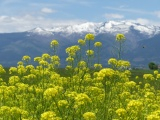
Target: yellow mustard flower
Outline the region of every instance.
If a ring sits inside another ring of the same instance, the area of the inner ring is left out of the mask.
[[[49,63],[47,61],[43,60],[42,60],[38,63],[43,66],[48,66]]]
[[[45,90],[44,93],[44,98],[48,99],[52,99],[54,97],[58,94],[58,90],[54,88],[49,88]]]
[[[68,101],[66,100],[59,100],[58,102],[58,106],[61,107],[68,107]]]
[[[139,76],[136,76],[135,79],[139,79]]]
[[[147,120],[160,120],[160,116],[158,115],[152,114],[147,116]]]
[[[151,74],[144,74],[143,77],[144,79],[149,80],[155,80],[154,76]]]
[[[158,70],[155,70],[154,73],[154,75],[157,75],[158,74]]]
[[[112,76],[116,73],[115,72],[113,69],[109,68],[105,68],[101,70],[100,70],[98,74],[98,77],[114,77]]]
[[[160,74],[157,74],[156,77],[158,80],[160,78]]]
[[[79,106],[84,105],[89,102],[91,102],[91,100],[88,95],[84,93],[79,93],[81,94],[77,94],[77,96],[75,98],[75,107],[74,105],[75,108]]]
[[[143,103],[141,101],[137,100],[133,100],[129,101],[129,103],[127,105],[127,110],[135,110],[135,112],[137,112],[141,111],[143,107]]]
[[[1,106],[0,109],[0,115],[3,116],[11,114],[10,113],[10,107],[8,106]]]
[[[34,60],[36,62],[38,62],[42,60],[42,58],[40,57],[35,57]]]
[[[108,61],[109,66],[110,65],[112,65],[116,66],[117,64],[117,60],[114,58],[110,58]]]
[[[123,108],[120,108],[116,110],[117,115],[121,117],[126,115],[127,111]]]
[[[61,118],[60,117],[56,117],[56,113],[52,111],[47,111],[41,114],[41,119],[39,120],[61,120]]]
[[[51,48],[59,45],[58,41],[56,40],[52,40],[50,44]]]
[[[22,60],[27,62],[31,59],[30,56],[26,55],[24,56],[23,56]]]
[[[100,69],[102,68],[102,64],[94,64],[94,68],[97,69],[97,68]]]
[[[6,72],[2,65],[0,65],[0,74],[2,74],[6,73]]]
[[[92,50],[87,50],[86,53],[86,55],[90,56],[94,55],[94,51]]]
[[[101,47],[102,45],[102,43],[100,42],[95,42],[94,45],[96,47]]]
[[[125,38],[124,34],[122,34],[118,33],[116,36],[116,40],[119,41],[124,41],[125,39]]]
[[[66,48],[66,53],[70,56],[75,56],[76,54],[80,49],[81,48],[77,45],[76,45]]]
[[[9,83],[10,85],[14,85],[19,82],[20,82],[20,80],[19,76],[12,76],[10,77],[9,78]]]
[[[45,60],[46,60],[50,59],[50,55],[48,53],[44,53],[43,55],[42,53],[42,59]]]
[[[91,112],[87,112],[83,114],[84,119],[87,120],[96,120],[96,116],[95,113]]]
[[[78,42],[80,45],[85,45],[85,40],[81,39],[79,39]]]
[[[74,60],[74,58],[70,56],[66,58],[66,61],[69,62],[73,62]]]
[[[94,40],[95,37],[94,34],[88,33],[90,34],[86,34],[85,39],[86,40]]]

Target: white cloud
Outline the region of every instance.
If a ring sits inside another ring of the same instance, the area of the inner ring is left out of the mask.
[[[150,24],[150,21],[147,19],[139,18],[135,20],[136,22],[142,24],[146,25]]]
[[[43,8],[42,7],[41,12],[46,13],[52,13],[56,11],[49,8]]]
[[[105,14],[104,16],[108,19],[120,19],[124,18],[124,16],[119,14]]]
[[[127,21],[129,21],[139,23],[143,25],[153,25],[160,26],[160,22],[159,21],[155,21],[147,19],[142,18],[138,18],[136,19],[132,20],[134,19],[130,20]]]
[[[49,28],[57,26],[62,26],[78,24],[85,22],[87,21],[85,20],[74,19],[72,20],[58,20],[48,19],[41,17],[32,16],[28,14],[29,15],[19,16],[14,17],[12,16],[0,16],[0,33],[13,32],[21,32],[26,31],[32,29],[36,27]]]

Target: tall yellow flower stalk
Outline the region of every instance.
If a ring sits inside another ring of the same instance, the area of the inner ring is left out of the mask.
[[[52,40],[50,44],[50,47],[53,48],[54,55],[56,55],[57,51],[57,46],[58,48],[59,44],[57,40]]]
[[[91,58],[94,54],[94,52],[95,51],[91,50],[91,41],[94,41],[95,37],[94,34],[88,33],[90,34],[86,34],[85,39],[86,43],[88,40],[88,50],[86,51],[87,59],[87,63],[88,67],[91,67],[91,63],[89,62],[91,62]]]
[[[119,44],[118,48],[117,46],[118,55],[118,59],[122,59],[123,46],[123,42],[124,43],[126,39],[124,34],[118,33],[116,36],[116,40]]]

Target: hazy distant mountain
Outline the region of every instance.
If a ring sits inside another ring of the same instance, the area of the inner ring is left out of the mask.
[[[123,58],[131,61],[132,65],[137,65],[135,66],[142,65],[147,66],[148,62],[152,61],[156,62],[160,61],[159,50],[160,40],[159,42],[160,36],[160,26],[148,26],[137,23],[126,21],[118,21],[120,22],[112,21],[108,22],[100,23],[94,23],[90,22],[77,25],[61,27],[54,27],[50,29],[39,28],[39,27],[28,31],[16,33],[1,33],[0,36],[0,64],[7,66],[15,66],[18,61],[20,61],[23,55],[31,55],[32,59],[36,56],[41,56],[42,53],[51,53],[52,51],[49,46],[50,46],[50,42],[54,39],[58,40],[60,45],[59,46],[58,53],[61,59],[62,68],[66,64],[65,59],[67,55],[64,50],[69,46],[77,44],[77,39],[84,39],[84,37],[87,33],[91,33],[95,34],[95,41],[99,41],[103,44],[101,52],[101,61],[103,65],[107,65],[107,61],[110,57],[114,57],[112,51],[112,47],[115,43],[115,35],[118,33],[122,33],[126,35],[125,51],[123,55]]]

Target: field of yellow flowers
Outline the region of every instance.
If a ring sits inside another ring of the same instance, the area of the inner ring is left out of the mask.
[[[96,49],[94,51],[91,46],[91,42],[94,42],[94,34],[87,34],[84,40],[78,40],[78,45],[76,45],[66,48],[66,52],[68,56],[66,60],[68,64],[65,68],[68,74],[68,77],[64,77],[57,73],[56,70],[60,64],[60,59],[57,54],[57,48],[59,44],[57,40],[53,40],[50,45],[53,50],[53,56],[46,53],[39,57],[35,57],[34,60],[39,65],[33,66],[30,62],[30,57],[26,55],[18,62],[17,67],[10,67],[9,72],[9,79],[7,80],[2,79],[2,77],[6,72],[2,65],[0,65],[0,119],[5,120],[160,120],[160,92],[159,87],[160,75],[157,70],[152,74],[144,74],[143,79],[138,82],[134,82],[134,80],[130,79],[131,73],[127,68],[130,67],[129,61],[114,59],[116,58],[111,58],[108,60],[109,68],[103,68],[100,62],[100,58],[99,54],[102,43],[100,42],[95,42],[94,45]],[[92,64],[95,52],[97,53],[97,63]],[[87,46],[85,59],[82,52],[82,48]],[[94,66],[94,70],[89,70]],[[134,79],[138,80],[138,76]]]

